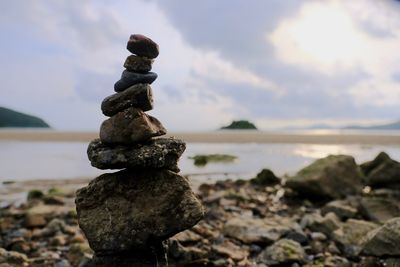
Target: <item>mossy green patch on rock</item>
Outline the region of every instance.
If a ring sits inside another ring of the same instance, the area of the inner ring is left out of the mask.
[[[40,199],[44,197],[44,193],[42,191],[37,189],[33,189],[28,192],[27,199],[30,200],[36,199]]]
[[[201,154],[190,157],[188,158],[194,160],[194,165],[199,166],[204,166],[211,162],[219,162],[226,163],[233,162],[237,157],[232,155],[224,154]]]

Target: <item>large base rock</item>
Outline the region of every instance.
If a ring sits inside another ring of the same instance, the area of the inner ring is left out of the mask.
[[[87,186],[77,191],[76,204],[79,224],[86,236],[92,249],[97,253],[106,254],[147,248],[195,225],[203,216],[204,212],[201,204],[192,191],[186,178],[167,170],[124,170],[116,173],[104,174],[96,178]]]
[[[346,197],[346,196],[358,193],[361,191],[362,187],[363,176],[359,167],[357,166],[353,157],[345,155],[331,155],[329,156],[318,160],[301,170],[294,176],[289,178],[286,185],[302,196],[312,199],[333,199]]]
[[[91,263],[92,266],[101,267],[133,267],[131,266],[140,267],[168,267],[168,263],[165,246],[161,242],[156,246],[150,247],[147,249],[138,249],[122,253],[112,254],[95,254]]]
[[[160,138],[158,139],[150,140],[144,143],[127,146],[111,146],[103,144],[99,139],[95,139],[89,144],[87,153],[92,165],[93,166],[100,169],[111,169],[134,168],[164,168],[178,172],[179,170],[177,163],[179,158],[182,154],[186,147],[184,142],[180,140],[171,138]]]

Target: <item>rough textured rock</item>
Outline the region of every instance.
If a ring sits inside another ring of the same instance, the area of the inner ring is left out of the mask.
[[[127,46],[128,51],[139,56],[150,58],[150,59],[155,58],[159,55],[159,48],[157,44],[154,41],[147,37],[143,35],[139,34],[133,34],[128,41]]]
[[[258,219],[243,217],[236,218],[232,218],[226,222],[222,231],[225,235],[229,236],[248,244],[256,243],[257,244],[270,244],[274,242],[286,234],[293,230],[300,229],[299,225],[287,219],[282,218],[278,219]]]
[[[364,244],[361,253],[365,255],[375,256],[379,257],[383,256],[387,256],[400,257],[400,217],[390,220],[380,227],[368,233]]]
[[[359,220],[349,219],[349,220],[341,224],[340,228],[334,231],[332,236],[336,243],[340,245],[340,248],[343,253],[349,256],[354,256],[358,255],[361,249],[362,242],[364,237],[371,231],[379,227],[377,224],[365,221]]]
[[[152,66],[153,60],[148,58],[138,56],[134,55],[129,55],[131,56],[128,56],[123,65],[128,71],[135,72],[149,72],[152,68]]]
[[[255,185],[264,186],[274,186],[272,185],[280,184],[281,180],[281,179],[276,176],[275,175],[271,170],[267,169],[260,170],[262,171],[258,173],[256,177],[250,180],[251,183]]]
[[[286,184],[289,188],[291,188],[301,196],[306,198],[323,199],[334,199],[346,197],[346,196],[359,193],[362,188],[362,182],[364,178],[359,168],[356,164],[353,157],[345,155],[332,155],[318,160],[301,170],[294,176],[289,178]]]
[[[306,214],[302,219],[300,223],[303,228],[307,228],[315,232],[319,232],[323,233],[328,236],[331,236],[333,231],[334,231],[340,227],[340,222],[337,216],[333,213],[329,213],[322,217],[321,215],[317,213],[312,213],[314,214]]]
[[[157,74],[153,72],[141,73],[132,72],[125,70],[124,70],[121,76],[121,79],[117,81],[114,85],[114,90],[117,92],[121,92],[132,86],[136,84],[142,83],[146,83],[150,84],[156,80],[157,78]]]
[[[16,252],[12,251],[8,251],[2,248],[0,248],[0,265],[3,266],[28,266],[28,259],[26,256],[26,255]]]
[[[148,115],[139,109],[132,107],[120,112],[103,122],[100,129],[100,139],[105,144],[124,144],[129,145],[134,143],[146,141],[154,137],[166,134],[166,130],[161,123],[155,118]]]
[[[321,214],[324,215],[330,212],[332,212],[336,214],[336,216],[342,220],[355,217],[357,213],[357,209],[351,206],[350,206],[348,202],[344,200],[337,200],[327,203],[321,210]]]
[[[203,216],[203,207],[192,191],[186,178],[167,170],[124,170],[114,173],[104,174],[91,181],[89,185],[77,191],[76,203],[79,223],[87,238],[92,249],[97,253],[102,253],[134,250],[140,248],[145,248],[172,236],[195,225]]]
[[[158,138],[144,143],[131,145],[132,146],[109,146],[104,144],[98,139],[94,140],[89,144],[87,153],[92,165],[93,166],[100,169],[111,169],[134,168],[165,168],[174,171],[179,171],[177,164],[179,158],[182,154],[186,147],[184,142],[180,140],[171,138]]]
[[[101,108],[104,115],[108,116],[112,116],[130,107],[138,108],[144,111],[152,110],[153,106],[153,101],[152,90],[149,84],[136,84],[123,91],[124,92],[114,94],[104,99],[101,105]]]
[[[374,188],[379,188],[386,187],[393,188],[393,186],[400,187],[400,163],[390,158],[385,152],[381,152],[374,160],[365,163],[360,166],[365,175],[367,184]]]
[[[265,249],[259,256],[260,261],[264,263],[268,266],[284,266],[289,265],[293,263],[301,263],[305,262],[306,255],[304,250],[300,244],[292,240],[285,239],[281,239]]]
[[[400,217],[400,205],[398,201],[392,198],[388,197],[384,198],[385,197],[363,197],[360,201],[360,213],[365,217],[370,220],[383,223],[395,217]]]

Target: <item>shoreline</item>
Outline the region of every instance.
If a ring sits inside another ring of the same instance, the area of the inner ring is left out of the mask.
[[[296,143],[307,144],[351,144],[400,145],[400,135],[368,134],[333,133],[321,134],[312,133],[308,134],[290,133],[260,132],[254,132],[242,131],[236,132],[216,131],[214,132],[202,132],[198,133],[184,132],[173,132],[166,135],[166,137],[175,137],[184,140],[189,143],[261,143],[292,144]],[[0,141],[19,141],[42,142],[89,142],[98,137],[98,133],[94,132],[66,132],[46,130],[32,130],[28,131],[20,130],[0,130]]]

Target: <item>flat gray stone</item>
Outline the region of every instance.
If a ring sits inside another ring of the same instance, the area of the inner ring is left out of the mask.
[[[317,160],[308,166],[299,171],[298,173],[287,180],[286,186],[292,189],[302,197],[312,199],[326,200],[331,199],[343,198],[347,196],[357,194],[361,192],[364,177],[359,167],[355,162],[353,157],[346,155],[330,155],[330,156]]]
[[[114,90],[117,92],[121,92],[132,86],[136,84],[142,83],[146,83],[150,84],[154,82],[157,78],[157,74],[153,72],[141,73],[136,72],[132,72],[125,70],[124,70],[121,76],[121,79],[117,81],[114,85]]]
[[[108,116],[112,116],[128,108],[133,107],[146,111],[153,109],[153,98],[151,86],[147,84],[138,84],[132,86],[120,93],[116,93],[104,99],[101,105],[101,108],[104,115]]]
[[[180,140],[171,138],[158,138],[144,143],[127,146],[111,146],[103,144],[99,139],[96,139],[91,142],[88,147],[88,157],[94,167],[101,169],[112,169],[135,168],[162,168],[169,169],[173,171],[179,171],[177,164],[179,158],[185,150],[186,146],[184,142]]]

